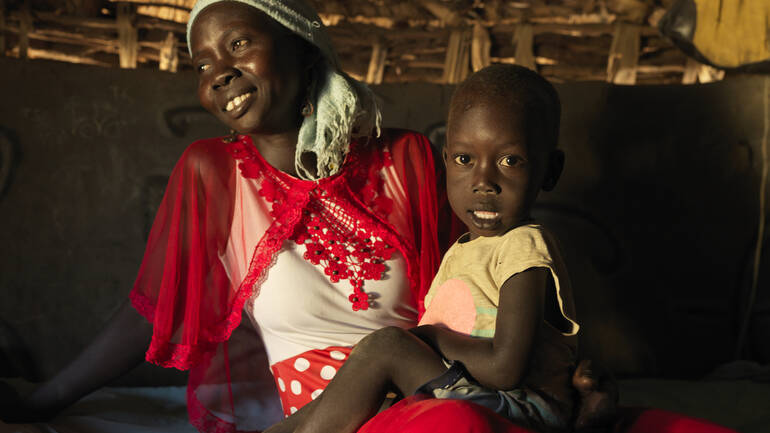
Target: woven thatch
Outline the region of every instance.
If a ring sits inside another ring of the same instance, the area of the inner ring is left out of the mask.
[[[654,26],[672,0],[311,0],[328,26],[346,70],[353,75],[373,83],[417,81],[436,82],[455,82],[465,77],[469,71],[494,62],[513,62],[530,66],[554,81],[585,80],[607,80],[625,84],[691,82],[712,77],[715,73],[689,60],[658,33]],[[0,55],[33,58],[45,58],[106,66],[155,67],[173,71],[190,67],[184,44],[184,24],[194,0],[134,0],[118,2],[114,0],[0,0]]]

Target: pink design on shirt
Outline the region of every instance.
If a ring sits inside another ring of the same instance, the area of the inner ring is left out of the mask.
[[[466,335],[470,335],[476,320],[476,311],[471,291],[467,284],[463,281],[459,279],[449,279],[436,289],[435,294],[418,325],[438,325]]]

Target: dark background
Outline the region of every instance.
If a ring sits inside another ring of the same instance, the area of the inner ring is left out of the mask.
[[[751,262],[758,224],[764,77],[739,77],[703,86],[612,86],[601,82],[556,85],[563,102],[561,145],[567,156],[565,172],[555,192],[542,195],[535,213],[561,237],[576,294],[582,352],[609,365],[620,377],[698,378],[735,357],[736,339],[751,279]],[[19,374],[38,380],[53,374],[88,342],[127,297],[140,262],[148,230],[171,168],[187,144],[195,139],[226,134],[226,129],[197,106],[194,74],[98,68],[61,63],[0,59],[0,376]],[[411,84],[374,87],[382,101],[385,124],[420,131],[438,141],[452,88],[445,85]],[[770,291],[766,288],[770,259],[764,259],[747,347],[740,357],[770,363]],[[146,364],[120,382],[126,385],[180,383],[180,376]]]

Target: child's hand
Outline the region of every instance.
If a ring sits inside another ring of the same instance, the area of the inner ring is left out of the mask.
[[[575,422],[575,428],[578,430],[607,427],[613,424],[617,413],[618,397],[617,383],[609,372],[599,366],[595,366],[590,360],[582,360],[577,367],[572,378],[573,387],[579,392],[578,415]]]

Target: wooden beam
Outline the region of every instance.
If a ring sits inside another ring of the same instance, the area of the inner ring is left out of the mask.
[[[136,18],[136,27],[141,28],[175,32],[176,33],[184,35],[186,32],[186,25],[180,23],[164,20],[158,18],[141,16]]]
[[[442,82],[449,84],[455,84],[464,80],[467,76],[469,72],[469,58],[470,32],[464,28],[455,28],[450,35],[445,60]]]
[[[50,22],[68,26],[86,27],[95,29],[112,30],[116,29],[117,26],[115,22],[111,20],[103,18],[81,17],[58,15],[48,12],[36,12],[35,15],[39,21]]]
[[[177,38],[173,32],[168,32],[166,37],[162,43],[159,52],[159,69],[175,73],[177,72],[179,60],[177,45]]]
[[[116,3],[130,3],[137,7],[141,6],[152,7],[164,8],[176,10],[189,13],[191,10],[191,8],[185,5],[174,4],[166,2],[152,2],[141,0],[110,0],[111,2]]]
[[[459,14],[443,4],[439,1],[433,0],[418,0],[418,3],[426,9],[443,23],[449,26],[456,26],[461,24],[463,20]]]
[[[29,0],[25,0],[22,5],[19,17],[19,26],[20,30],[19,35],[19,42],[18,44],[19,50],[18,54],[20,59],[24,59],[28,58],[29,42],[29,35],[33,29],[33,20],[30,9]]]
[[[491,40],[487,29],[479,23],[476,23],[473,28],[471,50],[471,63],[474,72],[479,70],[491,64],[490,58],[491,54]]]
[[[688,58],[687,64],[686,64],[682,80],[682,84],[695,84],[699,82],[703,84],[722,80],[725,76],[725,72],[707,65],[702,64],[692,58]]]
[[[372,48],[372,52],[365,81],[370,84],[381,84],[383,80],[386,60],[388,52],[388,48],[382,42],[376,42]]]
[[[542,23],[538,24],[533,24],[533,32],[536,36],[540,34],[551,33],[575,37],[584,37],[610,35],[614,34],[616,24],[571,24]],[[497,25],[491,28],[493,33],[509,33],[514,31],[522,23],[506,24]],[[638,28],[641,36],[660,36],[659,31],[655,28],[647,26],[639,26]]]
[[[0,57],[5,57],[6,46],[5,31],[6,23],[5,0],[0,0]]]
[[[684,68],[682,82],[684,85],[695,84],[699,82],[703,84],[722,80],[725,76],[725,72],[707,65],[702,64],[696,60],[689,58]]]
[[[689,85],[697,83],[699,66],[701,64],[695,60],[689,57],[685,66],[682,81],[682,85]]]
[[[79,45],[89,47],[108,47],[113,49],[117,53],[117,42],[113,39],[107,39],[102,36],[95,36],[84,35],[72,32],[55,29],[46,29],[36,28],[27,34],[30,40],[39,40],[48,42],[63,43],[73,45]],[[6,31],[10,33],[21,34],[21,28],[10,25],[6,25]]]
[[[444,62],[438,62],[420,61],[417,60],[413,61],[405,61],[400,63],[408,68],[418,68],[440,70],[444,70]]]
[[[514,56],[516,64],[523,66],[532,70],[537,71],[537,68],[533,51],[533,42],[534,38],[533,33],[533,26],[526,24],[517,26],[516,30],[515,30],[512,43],[515,47],[515,52]]]
[[[74,15],[86,17],[94,17],[99,16],[102,5],[102,0],[71,0],[67,3],[68,7],[67,8],[70,13]]]
[[[654,65],[638,65],[637,68],[637,74],[670,74],[674,73],[679,74],[683,74],[685,71],[685,67],[678,65],[664,65],[660,66]]]
[[[71,63],[84,64],[107,67],[112,67],[113,65],[108,63],[99,61],[85,56],[80,56],[72,54],[67,54],[55,51],[31,48],[29,48],[28,53],[30,59],[42,59],[53,60]]]
[[[134,26],[135,12],[134,6],[128,3],[119,3],[117,6],[117,20],[120,62],[121,68],[135,69],[137,65],[138,43],[138,34],[137,30]]]
[[[607,81],[616,84],[632,85],[636,83],[637,67],[639,58],[640,40],[639,26],[635,25],[621,23],[616,25],[608,59],[607,72]]]
[[[723,70],[717,69],[708,65],[702,65],[698,75],[699,82],[704,84],[712,82],[721,81],[725,76],[725,71]]]

